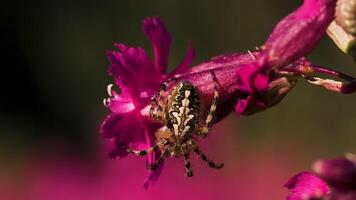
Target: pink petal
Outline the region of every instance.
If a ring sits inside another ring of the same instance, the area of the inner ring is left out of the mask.
[[[148,189],[149,186],[154,184],[158,179],[162,171],[163,167],[163,163],[154,171],[150,171],[144,182],[144,188],[147,189]],[[160,125],[157,125],[149,123],[146,127],[145,129],[146,141],[149,146],[154,146],[156,142],[156,139],[154,134],[150,134],[152,133],[150,131],[158,129]],[[150,165],[156,162],[159,157],[160,157],[161,153],[158,151],[155,152],[148,155],[148,157],[147,164]]]
[[[126,149],[122,146],[126,144],[123,144],[120,140],[116,138],[112,138],[107,141],[108,148],[108,152],[107,154],[110,159],[117,159],[122,158],[128,155],[129,154]]]
[[[238,68],[244,64],[250,64],[254,62],[257,56],[258,56],[262,53],[259,51],[252,51],[254,52],[244,53],[230,53],[224,54],[214,57],[209,60],[198,65],[190,69],[190,72],[200,72],[208,70],[221,68],[224,67],[233,67]]]
[[[312,174],[308,172],[301,172],[290,179],[285,185],[285,186],[293,193],[287,197],[287,200],[306,200],[317,199],[321,198],[325,196],[329,193],[329,189],[327,185],[323,180]]]
[[[269,75],[262,71],[261,70],[261,66],[257,63],[252,63],[254,64],[242,65],[237,72],[237,78],[240,83],[240,90],[243,90],[242,91],[250,94],[255,92],[256,91],[263,91],[267,89],[268,88],[269,76],[268,78]]]
[[[117,114],[115,113],[108,115],[101,125],[100,132],[103,137],[108,139],[116,137],[116,138],[120,138],[121,141],[131,141],[136,133],[137,129],[137,128],[141,127],[136,124],[140,124],[140,120],[135,111],[134,111],[122,114]],[[144,131],[140,134],[144,135]],[[135,129],[130,129],[133,128]]]
[[[267,56],[266,62],[268,63],[270,67],[286,65],[307,54],[311,51],[320,40],[326,29],[333,19],[334,18],[335,0],[304,0],[304,4],[299,8],[290,14],[278,23],[269,37],[264,46],[264,50]]]
[[[156,70],[159,74],[163,74],[166,73],[167,68],[169,51],[171,44],[172,39],[171,35],[167,30],[165,26],[159,17],[149,17],[143,20],[143,30],[146,35],[151,42],[152,43],[155,59],[155,66]]]
[[[259,112],[263,111],[276,105],[280,102],[297,83],[296,78],[286,77],[276,75],[278,76],[272,76],[271,80],[269,81],[268,88],[265,92],[258,94],[251,94],[246,98],[242,96],[238,98],[235,108],[236,113],[240,115],[250,115]]]
[[[151,70],[154,68],[152,62],[145,51],[145,50],[139,47],[127,47],[123,48],[121,43],[120,45],[122,52],[113,51],[109,51],[107,54],[111,63],[111,65],[108,73],[116,78],[123,79],[128,86],[130,82],[131,83],[135,83],[137,85],[136,81],[143,82],[147,82],[151,79],[155,78],[155,73]],[[149,72],[150,76],[146,76]],[[139,78],[144,78],[143,80]]]
[[[122,83],[117,81],[118,86],[119,84],[120,90],[120,94],[119,94],[111,88],[113,86],[108,86],[108,92],[110,96],[109,98],[104,100],[105,105],[110,108],[112,112],[117,113],[125,113],[133,111],[135,108],[134,102],[130,96],[127,86],[123,85]]]
[[[189,44],[187,53],[180,64],[177,67],[172,73],[173,74],[177,74],[184,73],[188,71],[190,66],[191,65],[193,60],[195,57],[195,51],[193,47]]]
[[[153,70],[153,64],[152,62],[144,50],[140,48],[127,47],[121,44],[117,44],[116,46],[123,52],[109,51],[107,54],[111,62],[111,65],[109,69],[109,74],[115,78],[117,85],[121,86],[125,85],[130,93],[132,100],[136,106],[143,106],[147,104],[151,95],[158,90],[161,82],[162,77],[157,73]],[[144,98],[139,100],[140,97]]]
[[[149,186],[153,186],[157,180],[158,180],[161,173],[163,169],[164,165],[164,163],[163,163],[154,171],[150,171],[146,178],[144,182],[144,188],[147,189],[148,189]],[[152,154],[149,156],[153,156],[151,157],[151,161],[148,161],[148,164],[152,164],[160,155],[160,154],[161,153],[157,152]]]
[[[102,124],[100,130],[101,135],[105,138],[109,139],[109,157],[113,158],[116,157],[122,157],[127,155],[126,150],[123,146],[128,146],[128,147],[140,149],[147,148],[148,146],[146,139],[145,130],[141,121],[140,118],[135,111],[123,114],[114,114],[108,115]],[[154,134],[155,130],[152,130],[151,134]]]
[[[238,99],[238,100],[235,107],[235,111],[238,115],[242,115],[245,111],[249,104],[251,100],[252,96],[249,96],[245,99]]]
[[[346,188],[350,189],[355,188],[356,184],[356,162],[355,160],[347,159],[349,158],[339,157],[341,158],[329,159],[323,159],[319,160],[314,163],[313,168],[315,172],[318,176],[323,178],[329,185],[335,188],[341,188],[346,189]]]

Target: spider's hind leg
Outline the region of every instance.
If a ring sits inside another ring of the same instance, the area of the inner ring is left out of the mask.
[[[217,169],[221,169],[224,165],[223,163],[216,163],[212,161],[208,158],[207,157],[199,148],[198,145],[194,150],[197,154],[201,160],[202,160],[211,168]]]
[[[167,151],[164,151],[158,159],[157,161],[147,166],[150,171],[154,171],[158,169],[158,168],[164,161],[167,157]]]
[[[191,162],[190,164],[189,154],[185,154],[184,156],[184,160],[186,172],[186,176],[191,177],[193,176],[193,172],[191,168]]]

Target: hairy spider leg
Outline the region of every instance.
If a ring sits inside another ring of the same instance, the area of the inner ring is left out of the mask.
[[[207,116],[205,122],[204,126],[198,128],[198,130],[197,134],[202,137],[207,137],[209,133],[211,130],[213,124],[214,116],[217,106],[219,97],[218,86],[218,81],[214,73],[212,72],[211,71],[214,84],[214,94],[212,102]]]
[[[196,148],[194,150],[197,154],[201,160],[202,160],[211,168],[217,169],[221,169],[224,165],[223,163],[219,163],[217,164],[212,161],[209,159],[207,157],[199,148],[197,145]]]
[[[185,168],[186,172],[186,176],[191,177],[193,176],[193,171],[191,167],[191,163],[189,158],[189,154],[185,154],[184,157]]]
[[[129,148],[127,148],[127,152],[132,153],[138,156],[144,156],[155,151],[159,149],[159,145],[161,144],[157,144],[144,150],[136,150]]]
[[[152,101],[151,99],[150,115],[150,116],[156,120],[163,122],[165,121],[165,111],[166,107],[165,104],[164,95],[167,89],[169,83],[175,81],[176,83],[177,79],[178,78],[173,77],[169,79],[162,84],[161,84],[159,93],[153,96]],[[158,102],[157,100],[158,97]]]
[[[163,141],[165,142],[160,142],[155,144],[155,145],[144,150],[136,150],[129,148],[127,148],[127,152],[134,154],[138,156],[144,156],[155,151],[159,149],[161,145],[164,146],[168,144],[170,142],[168,141]]]
[[[148,164],[148,168],[150,171],[154,171],[158,169],[158,168],[164,161],[167,157],[168,153],[168,151],[164,151],[158,159],[159,160],[155,160],[157,161],[153,163],[149,165]]]

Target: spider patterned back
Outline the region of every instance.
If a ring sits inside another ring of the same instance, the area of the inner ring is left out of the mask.
[[[199,95],[197,90],[192,84],[187,81],[183,81],[178,84],[174,87],[168,100],[168,121],[167,126],[174,135],[181,137],[189,136],[193,133],[197,126],[199,122],[200,112],[200,106]]]

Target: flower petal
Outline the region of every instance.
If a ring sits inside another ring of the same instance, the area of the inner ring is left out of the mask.
[[[303,200],[320,199],[325,196],[329,193],[329,189],[327,185],[323,180],[312,174],[308,172],[301,172],[290,179],[285,185],[292,193],[292,194],[287,197],[287,200]]]
[[[238,99],[238,100],[235,107],[235,112],[239,115],[243,114],[250,103],[250,102],[253,97],[250,95],[245,99]]]
[[[112,138],[107,141],[108,149],[108,150],[107,154],[110,159],[117,159],[122,158],[128,155],[129,154],[126,149],[123,145],[125,145],[117,138]]]
[[[297,83],[297,78],[280,75],[276,76],[276,74],[269,83],[268,89],[264,92],[258,95],[252,94],[245,98],[242,97],[238,99],[235,109],[236,113],[240,115],[250,115],[259,112],[263,111],[274,106],[278,104]]]
[[[121,83],[116,82],[118,83],[117,84],[120,88],[120,93],[119,95],[116,91],[112,90],[112,85],[111,83],[108,87],[108,93],[110,97],[106,99],[104,99],[104,105],[111,109],[112,112],[117,113],[125,113],[133,111],[135,108],[134,102],[133,102],[132,98],[131,98],[127,87]]]
[[[122,114],[115,114],[115,113],[108,115],[101,125],[100,132],[103,137],[107,139],[110,139],[116,137],[121,137],[123,141],[124,140],[131,140],[129,139],[125,139],[125,137],[133,136],[135,134],[126,134],[128,127],[129,126],[134,122],[134,118],[135,112],[133,111],[128,113]]]
[[[163,169],[164,165],[164,163],[161,163],[159,167],[154,171],[150,171],[146,178],[144,182],[144,188],[147,189],[149,188],[147,187],[154,185],[154,184],[158,179]],[[160,155],[160,153],[156,152],[157,153],[152,153],[150,156],[154,157],[152,159],[151,157],[151,161],[152,162],[148,161],[148,164],[152,164]]]
[[[149,17],[143,20],[143,30],[146,35],[151,42],[152,43],[155,59],[155,66],[156,70],[159,74],[163,74],[166,73],[168,61],[169,50],[171,45],[172,39],[171,35],[167,30],[165,26],[159,17]]]
[[[255,92],[256,91],[264,91],[268,88],[269,76],[268,74],[261,70],[261,66],[257,63],[251,63],[253,64],[242,65],[237,72],[237,78],[240,83],[240,90],[243,90],[242,91],[250,94]]]
[[[335,159],[324,159],[316,161],[313,166],[314,171],[321,177],[330,185],[336,188],[343,189],[354,189],[356,184],[356,162],[355,160],[351,160],[347,158],[337,158]]]
[[[133,100],[136,106],[143,106],[148,103],[151,96],[158,89],[161,82],[162,77],[157,73],[153,69],[153,64],[143,48],[136,47],[138,48],[131,47],[127,47],[121,44],[117,44],[119,45],[115,45],[123,52],[109,51],[107,54],[111,62],[111,65],[109,69],[109,74],[113,76],[116,80],[116,84],[120,86],[125,85],[130,93],[131,98],[135,97]],[[139,98],[144,96],[144,99],[136,100]]]
[[[155,171],[150,171],[144,182],[144,188],[147,189],[148,189],[149,186],[154,184],[158,179],[162,171],[163,167],[163,163],[161,163]],[[154,134],[151,134],[152,130],[156,131],[161,125],[157,124],[150,123],[146,123],[145,132],[146,137],[146,141],[149,146],[151,146],[155,145],[155,143],[156,139]],[[147,156],[148,157],[147,164],[150,165],[154,164],[160,156],[161,154],[160,150],[152,153]]]
[[[270,35],[264,46],[264,50],[267,56],[266,62],[269,64],[269,67],[281,66],[286,65],[303,56],[309,53],[315,46],[318,43],[328,26],[334,18],[335,0],[304,0],[304,4],[286,17],[278,23]]]
[[[113,75],[115,78],[120,77],[124,79],[129,79],[129,81],[134,82],[133,77],[138,76],[147,75],[147,71],[152,73],[153,66],[152,62],[145,51],[145,50],[139,47],[126,47],[124,48],[120,48],[121,52],[109,51],[108,56],[112,64],[109,70],[110,75]]]
[[[109,157],[113,158],[118,157],[120,158],[128,154],[126,152],[126,147],[138,149],[144,149],[149,146],[146,139],[145,130],[143,126],[139,116],[135,113],[137,112],[133,111],[128,113],[122,114],[112,114],[107,117],[102,124],[100,130],[101,135],[105,138],[110,139],[109,143],[111,147],[109,147]],[[152,130],[151,134],[154,134],[155,130]]]

